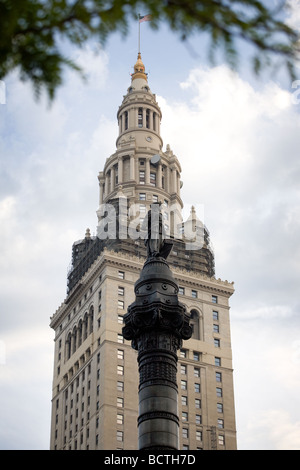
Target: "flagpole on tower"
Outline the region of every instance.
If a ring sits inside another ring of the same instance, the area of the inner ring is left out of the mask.
[[[140,19],[141,15],[139,13],[139,19],[138,26],[139,24],[138,37],[138,53],[140,53]]]

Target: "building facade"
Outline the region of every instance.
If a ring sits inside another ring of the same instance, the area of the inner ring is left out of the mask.
[[[229,299],[234,291],[233,283],[214,278],[214,258],[207,229],[198,218],[193,206],[188,220],[183,221],[181,215],[181,165],[168,144],[164,152],[160,133],[161,111],[154,95],[150,90],[144,65],[139,53],[130,85],[118,111],[119,134],[116,143],[116,151],[106,161],[103,171],[98,174],[99,188],[98,231],[96,237],[92,237],[88,228],[83,239],[74,243],[72,249],[72,267],[68,275],[68,290],[67,297],[52,317],[50,325],[55,331],[54,367],[52,400],[51,449],[116,449],[137,450],[138,382],[137,353],[122,336],[123,317],[129,305],[135,300],[134,287],[147,255],[141,233],[142,222],[152,202],[161,202],[166,237],[172,239],[174,246],[168,261],[179,286],[180,301],[185,304],[190,315],[193,332],[192,338],[184,343],[178,355],[178,378],[180,430],[180,449],[236,450],[236,436],[229,310]]]

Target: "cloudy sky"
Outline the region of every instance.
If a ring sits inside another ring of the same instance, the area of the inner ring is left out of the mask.
[[[300,269],[300,94],[284,72],[273,75],[266,71],[259,79],[252,74],[248,64],[247,49],[237,72],[232,72],[221,59],[213,66],[208,64],[205,39],[196,37],[186,46],[164,27],[156,33],[145,22],[142,27],[141,48],[151,89],[157,96],[163,115],[161,132],[165,148],[168,143],[181,162],[183,185],[182,197],[188,210],[192,204],[204,207],[204,221],[210,231],[215,252],[216,276],[234,282],[236,291],[231,300],[231,321],[238,444],[238,449],[300,449],[300,308],[299,291]],[[37,103],[29,84],[20,82],[16,73],[6,79],[6,104],[0,104],[0,269],[0,449],[49,449],[54,334],[49,327],[49,319],[66,296],[66,278],[73,242],[83,237],[87,226],[95,233],[98,198],[97,173],[103,169],[106,158],[114,153],[117,130],[116,113],[129,84],[137,53],[138,26],[134,23],[125,41],[117,34],[111,37],[105,49],[93,44],[71,54],[85,67],[88,79],[85,85],[78,76],[68,72],[52,106],[43,96]],[[294,12],[291,21],[300,26],[300,2],[293,0]]]

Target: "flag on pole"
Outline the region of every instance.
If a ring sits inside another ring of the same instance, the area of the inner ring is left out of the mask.
[[[139,14],[139,23],[141,23],[147,21],[151,21],[152,17],[152,15],[148,14],[149,15],[141,16]]]

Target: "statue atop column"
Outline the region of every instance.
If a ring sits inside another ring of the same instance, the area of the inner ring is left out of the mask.
[[[160,257],[166,259],[169,255],[171,251],[173,244],[172,242],[166,240],[162,214],[161,211],[161,202],[151,203],[151,210],[149,210],[145,218],[141,228],[141,232],[144,239],[144,242],[147,248],[147,259]]]

